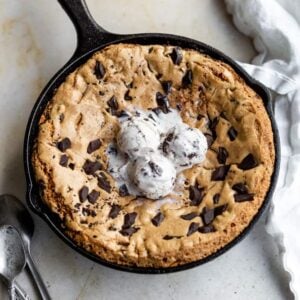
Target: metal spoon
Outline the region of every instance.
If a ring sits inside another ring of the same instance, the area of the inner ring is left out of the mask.
[[[16,285],[14,281],[15,277],[21,273],[24,268],[26,263],[25,256],[24,246],[21,237],[16,229],[12,226],[5,226],[0,227],[0,275],[8,286],[9,297],[11,300],[24,299],[24,300],[29,299],[27,295],[18,287]]]
[[[0,195],[0,225],[13,225],[17,229],[21,236],[24,243],[25,253],[26,262],[41,296],[43,300],[52,300],[43,281],[39,273],[31,256],[30,245],[30,241],[33,235],[34,229],[34,224],[31,216],[24,205],[19,199],[12,195],[6,195]]]

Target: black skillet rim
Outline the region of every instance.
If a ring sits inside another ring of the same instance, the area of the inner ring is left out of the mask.
[[[221,52],[201,42],[184,37],[166,34],[149,33],[147,34],[121,35],[115,35],[110,40],[68,63],[60,70],[56,74],[49,82],[40,95],[32,110],[27,126],[24,143],[24,159],[27,188],[26,200],[31,210],[45,220],[52,230],[67,244],[76,251],[88,258],[102,265],[118,270],[136,273],[149,274],[159,274],[175,272],[189,269],[210,261],[219,256],[231,248],[243,239],[250,231],[265,210],[270,201],[274,191],[279,172],[280,156],[279,136],[272,109],[270,92],[266,87],[254,79],[247,73],[233,60]],[[275,151],[275,163],[270,186],[263,203],[249,224],[236,238],[214,253],[202,259],[189,263],[173,267],[163,268],[155,268],[131,266],[123,265],[107,261],[85,250],[73,242],[64,232],[60,221],[43,203],[39,195],[39,189],[38,184],[34,178],[34,171],[31,164],[31,157],[35,139],[38,129],[38,121],[45,107],[50,100],[57,87],[64,81],[65,77],[88,59],[94,52],[98,51],[111,44],[117,43],[128,43],[148,45],[155,44],[178,46],[187,49],[193,49],[229,64],[262,99],[271,122],[273,132]]]

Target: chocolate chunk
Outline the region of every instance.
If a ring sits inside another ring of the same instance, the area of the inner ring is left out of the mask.
[[[129,94],[130,92],[130,90],[127,90],[124,96],[124,99],[127,101],[129,101],[133,99]]]
[[[166,235],[162,238],[165,240],[167,240],[178,239],[182,237],[180,236],[174,236]]]
[[[100,170],[102,169],[102,165],[101,163],[97,161],[93,162],[89,160],[86,160],[83,166],[83,169],[87,175],[94,175],[96,171]]]
[[[201,224],[194,222],[192,222],[189,227],[187,234],[187,236],[189,236],[196,232],[197,230],[198,232],[199,226]]]
[[[64,167],[67,167],[68,163],[68,159],[69,159],[67,155],[62,155],[60,158],[59,164]]]
[[[220,194],[218,193],[214,195],[213,198],[213,203],[216,204],[219,202],[220,198]]]
[[[159,176],[161,176],[163,171],[161,167],[152,161],[148,161],[150,162],[148,163],[153,174]]]
[[[128,189],[126,185],[127,184],[124,184],[120,186],[119,189],[119,195],[122,197],[128,196],[129,194]]]
[[[207,209],[205,206],[201,214],[200,215],[204,224],[207,225],[211,223],[214,219],[215,215],[214,213],[214,209]]]
[[[121,210],[121,207],[118,205],[114,205],[116,204],[112,205],[111,209],[108,216],[110,218],[115,219],[118,215]]]
[[[112,96],[108,101],[107,103],[110,108],[114,110],[118,110],[119,106],[117,100],[115,96]]]
[[[258,164],[253,155],[251,153],[249,154],[238,164],[238,168],[242,169],[243,170],[248,170],[256,167]]]
[[[102,174],[99,174],[98,179],[98,186],[106,191],[106,192],[111,193],[111,186],[109,181],[107,177],[104,173],[100,173]]]
[[[169,102],[167,96],[164,95],[159,92],[157,92],[156,95],[156,101],[158,105],[165,114],[169,112]]]
[[[228,131],[227,133],[230,139],[230,141],[234,141],[236,138],[238,133],[235,128],[231,126]]]
[[[215,140],[217,136],[216,132],[216,128],[219,121],[219,119],[220,118],[216,117],[212,120],[209,120],[209,129],[210,129],[212,134],[213,140]]]
[[[61,152],[65,152],[67,149],[71,148],[71,142],[69,138],[65,138],[63,139],[57,143],[57,147]]]
[[[79,190],[79,198],[81,202],[84,202],[87,198],[89,190],[88,187],[84,186]]]
[[[210,225],[203,226],[198,229],[199,232],[202,233],[209,233],[214,232],[216,231],[213,225],[212,224],[208,224]]]
[[[139,230],[139,228],[133,227],[129,227],[127,228],[122,228],[119,232],[124,236],[130,236],[135,233]]]
[[[190,186],[189,189],[189,197],[191,201],[192,205],[197,206],[200,204],[204,196],[203,191],[203,189],[198,187],[199,186]]]
[[[119,111],[118,110],[115,114],[118,118],[129,117],[128,113],[127,113],[123,110]]]
[[[214,209],[214,215],[215,217],[222,214],[225,210],[226,212],[226,210],[228,206],[227,204],[223,204],[225,205],[216,206]]]
[[[197,119],[199,121],[204,118],[204,115],[200,114],[198,114]]]
[[[228,153],[226,149],[223,147],[219,147],[217,157],[218,162],[221,164],[225,164],[228,157]]]
[[[207,133],[203,134],[205,135],[207,142],[209,148],[210,148],[214,141],[214,140],[213,136]]]
[[[96,64],[94,69],[94,73],[97,79],[100,80],[104,77],[105,73],[105,71],[104,67],[102,63],[98,61],[96,61]]]
[[[69,166],[70,169],[74,170],[75,168],[75,164],[74,163],[70,163]]]
[[[100,192],[96,191],[97,190],[92,190],[92,192],[88,194],[87,199],[88,197],[88,201],[92,204],[94,204],[97,200],[100,195]]]
[[[172,60],[175,65],[179,65],[181,62],[183,58],[181,51],[182,50],[178,47],[175,47],[170,55],[170,56]]]
[[[223,165],[217,168],[212,172],[211,179],[213,181],[220,181],[224,180],[230,168],[230,165]]]
[[[62,112],[59,116],[60,123],[61,122],[63,122],[64,118],[65,117],[63,113]]]
[[[164,219],[164,215],[160,212],[156,214],[151,220],[152,224],[155,226],[159,226]]]
[[[163,89],[166,94],[168,94],[171,90],[172,85],[172,81],[162,81],[161,84]]]
[[[188,85],[192,84],[193,78],[193,74],[191,70],[189,69],[188,69],[182,79],[182,83],[183,87],[187,87]]]
[[[254,195],[255,194],[251,193],[237,194],[239,193],[235,194],[234,193],[234,198],[235,202],[241,202],[250,201],[254,200]]]
[[[88,145],[87,149],[87,153],[90,154],[99,149],[100,148],[102,143],[101,143],[100,139],[98,139],[91,141]]]
[[[135,222],[136,216],[137,218],[137,213],[135,212],[131,212],[133,213],[127,213],[124,217],[124,223],[122,227],[122,229],[128,228],[132,226]]]
[[[185,220],[191,220],[198,216],[198,214],[194,212],[190,213],[184,215],[182,215],[179,217]]]
[[[235,191],[241,194],[243,194],[248,193],[248,189],[244,183],[237,183],[233,185],[232,188]]]

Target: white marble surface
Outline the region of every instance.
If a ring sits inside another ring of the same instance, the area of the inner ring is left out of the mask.
[[[76,253],[59,240],[43,221],[34,216],[36,228],[32,246],[32,251],[42,275],[46,282],[53,299],[73,300],[94,299],[189,299],[248,299],[267,300],[292,299],[288,286],[288,276],[282,269],[277,248],[273,241],[265,232],[262,219],[255,227],[251,234],[236,247],[214,261],[191,270],[167,275],[143,275],[131,274],[113,270],[97,265]],[[76,43],[75,32],[69,20],[56,1],[38,0],[34,1],[16,0],[0,0],[0,118],[1,122],[0,139],[0,192],[12,193],[24,200],[25,185],[22,156],[22,145],[26,122],[34,102],[42,88],[56,71],[63,65],[73,52]],[[254,53],[251,42],[237,32],[226,14],[222,0],[154,0],[150,1],[130,0],[87,0],[90,8],[97,21],[108,30],[122,33],[145,32],[165,32],[185,35],[211,44],[236,59],[249,62]],[[17,280],[25,288],[33,299],[38,299],[25,271]],[[5,288],[0,284],[0,299],[6,299]]]

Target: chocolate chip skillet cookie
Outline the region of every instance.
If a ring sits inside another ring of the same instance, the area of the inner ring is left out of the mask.
[[[67,233],[78,245],[108,261],[120,264],[145,267],[168,267],[181,265],[201,259],[217,251],[238,236],[249,224],[262,204],[269,187],[274,165],[275,152],[271,124],[261,98],[227,64],[192,50],[169,46],[150,45],[116,44],[97,52],[85,63],[68,76],[58,89],[41,117],[32,160],[37,179],[41,184],[42,197],[46,205],[59,216]]]

